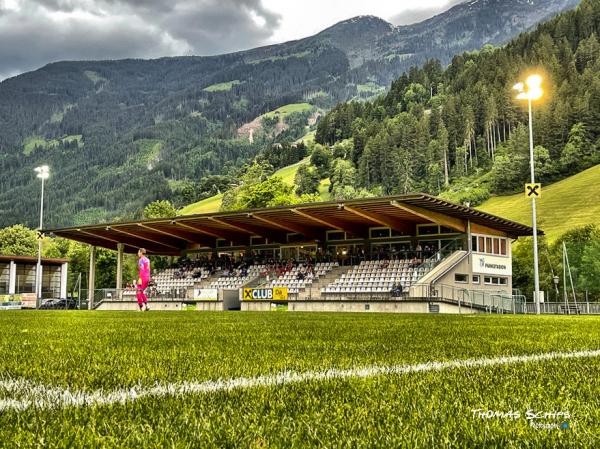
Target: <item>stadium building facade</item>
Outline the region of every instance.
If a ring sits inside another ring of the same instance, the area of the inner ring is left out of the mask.
[[[36,257],[0,255],[0,302],[16,301],[20,302],[26,307],[36,307],[35,285],[37,261]],[[42,299],[55,298],[67,298],[68,261],[64,259],[48,258],[42,258],[41,263],[42,274],[41,295]]]
[[[289,310],[308,311],[328,310],[422,312],[445,312],[493,310],[500,312],[514,311],[520,300],[513,293],[511,243],[519,237],[532,235],[531,227],[424,194],[407,195],[215,213],[47,230],[55,235],[91,245],[89,294],[101,308],[129,308],[122,290],[122,259],[124,253],[134,253],[142,246],[152,255],[185,256],[190,260],[208,261],[213,270],[204,269],[200,263],[196,264],[198,276],[187,276],[183,279],[172,279],[169,270],[154,275],[161,287],[154,300],[165,308],[180,308],[191,301],[201,310],[223,310],[227,309],[260,310],[285,307]],[[99,296],[94,289],[96,246],[118,251],[116,290]],[[244,263],[242,271],[214,269],[214,262],[223,258]],[[290,261],[284,269],[273,269],[281,260]]]

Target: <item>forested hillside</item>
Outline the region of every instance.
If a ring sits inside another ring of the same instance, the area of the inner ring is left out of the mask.
[[[234,54],[214,57],[187,57],[144,60],[61,62],[0,82],[0,203],[0,226],[18,222],[33,225],[37,219],[39,184],[34,178],[33,166],[49,164],[53,175],[48,182],[46,223],[49,227],[139,216],[144,205],[156,199],[170,199],[179,205],[221,192],[233,184],[241,166],[259,154],[276,169],[307,156],[303,148],[293,149],[290,144],[307,132],[306,125],[314,123],[320,112],[348,99],[369,99],[383,92],[388,84],[411,66],[435,57],[447,64],[453,54],[488,43],[499,44],[544,19],[576,4],[577,0],[524,1],[479,0],[465,3],[421,24],[397,28],[375,17],[361,17],[342,22],[310,38]],[[418,114],[406,105],[396,110],[394,95],[404,94],[403,80],[396,82],[380,116],[364,115],[366,122],[410,110],[417,121]],[[347,129],[332,139],[324,129],[335,122],[329,119],[321,128],[321,141],[331,143],[339,137],[351,137]],[[259,117],[260,129],[251,138],[237,130]],[[427,93],[417,89],[411,102],[427,108]],[[285,116],[267,113],[289,104],[309,106],[288,108],[294,112]],[[426,91],[432,83],[414,77],[423,70],[412,72],[409,85],[418,82]],[[432,64],[432,80],[446,77],[440,67]],[[360,154],[353,150],[352,162],[360,169]],[[274,156],[282,146],[287,151],[284,158]],[[365,185],[373,187],[381,180],[369,178]],[[444,92],[433,85],[433,92],[438,98]],[[456,109],[456,118],[464,111]],[[449,155],[451,165],[456,156]]]
[[[534,133],[537,178],[543,183],[554,182],[600,162],[600,45],[598,41],[600,30],[600,0],[584,0],[578,8],[541,25],[534,31],[520,36],[503,48],[485,46],[482,50],[455,56],[447,70],[437,61],[430,61],[422,67],[413,69],[393,82],[388,94],[368,103],[351,102],[338,105],[319,122],[316,135],[317,142],[332,148],[325,176],[330,176],[333,196],[340,199],[355,196],[361,191],[389,194],[424,191],[476,206],[491,195],[521,191],[529,173],[529,154],[526,105],[515,100],[512,86],[534,71],[544,76],[544,99],[534,105]]]

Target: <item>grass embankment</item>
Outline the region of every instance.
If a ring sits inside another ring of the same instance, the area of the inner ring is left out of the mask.
[[[565,232],[576,227],[589,224],[598,224],[600,215],[600,164],[578,174],[551,185],[543,186],[541,199],[537,200],[538,225],[548,236],[549,241],[554,241]],[[531,202],[523,193],[508,196],[494,197],[482,204],[478,209],[531,226]]]
[[[179,211],[180,215],[186,215],[208,213],[215,212],[219,210],[222,204],[223,194],[219,194],[186,206]],[[290,185],[294,185],[294,180],[299,167],[310,162],[308,157],[294,164],[281,168],[274,173],[274,176],[280,176],[284,182]],[[319,195],[323,201],[329,200],[330,196],[328,189],[330,183],[329,178],[321,181],[319,189]],[[302,141],[307,142],[314,141],[315,131],[307,133],[303,138],[297,140],[298,143]]]

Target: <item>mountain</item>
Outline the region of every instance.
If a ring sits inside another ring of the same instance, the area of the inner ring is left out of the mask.
[[[517,100],[513,86],[533,73],[540,75],[544,95],[533,103],[533,137],[536,181],[546,185],[553,184],[600,164],[600,0],[583,0],[577,9],[563,13],[527,33],[523,33],[501,48],[485,46],[479,51],[456,55],[446,69],[431,61],[419,68],[414,68],[394,81],[386,94],[372,101],[340,103],[320,119],[314,140],[330,149],[328,163],[323,163],[325,150],[319,150],[314,166],[303,169],[306,174],[298,183],[304,193],[315,193],[316,187],[311,181],[310,170],[319,170],[319,175],[330,178],[332,199],[342,201],[360,194],[402,194],[419,191],[441,196],[458,203],[467,203],[476,206],[493,196],[517,193],[523,197],[523,185],[530,177],[530,146],[527,103]],[[568,217],[566,203],[556,210],[553,226],[560,230],[590,221],[585,215],[596,207],[591,187],[588,192],[574,192],[585,200],[589,210],[578,209],[578,217]],[[500,202],[506,210],[514,206],[513,215],[523,209],[512,199]],[[561,183],[556,198],[569,198],[561,193],[565,186],[576,187],[577,183]],[[559,218],[565,227],[555,226]],[[582,176],[589,182],[594,176]]]
[[[354,18],[337,24],[316,35],[295,41],[222,56],[161,58],[154,60],[82,61],[57,62],[0,83],[0,174],[0,226],[20,222],[35,226],[38,210],[39,184],[34,176],[33,167],[48,163],[53,173],[47,184],[47,209],[45,225],[56,226],[137,216],[145,204],[157,198],[173,198],[209,175],[234,173],[236,169],[276,142],[293,142],[306,132],[305,125],[318,116],[315,111],[328,110],[340,101],[377,95],[404,71],[433,57],[447,64],[454,54],[490,43],[497,45],[574,4],[577,0],[511,1],[479,0],[462,4],[420,24],[398,27],[372,16]],[[286,122],[272,131],[258,132],[252,139],[239,135],[237,129],[260,116]],[[290,103],[294,112],[282,119],[277,113],[262,115]]]

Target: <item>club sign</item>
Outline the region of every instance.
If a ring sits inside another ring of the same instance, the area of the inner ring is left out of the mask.
[[[288,301],[288,289],[285,287],[281,287],[277,288],[260,288],[256,289],[252,288],[243,288],[243,301],[261,300],[284,301]]]

